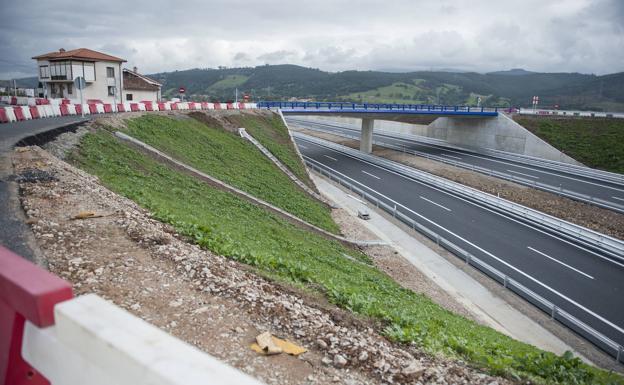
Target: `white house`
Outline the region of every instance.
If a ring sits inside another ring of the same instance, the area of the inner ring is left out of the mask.
[[[153,79],[138,73],[135,66],[133,70],[123,69],[123,101],[150,101],[154,102],[160,100],[161,96],[161,84]]]
[[[127,60],[85,48],[67,51],[63,49],[33,57],[37,62],[39,71],[38,76],[45,96],[49,98],[65,98],[77,100],[81,97],[79,91],[75,89],[74,80],[78,77],[84,77],[87,86],[83,89],[83,98],[85,102],[89,100],[99,100],[105,103],[118,103],[126,100],[128,94],[132,95],[133,100],[148,100],[155,101],[160,98],[160,84],[133,71],[122,70],[122,64]],[[135,78],[140,78],[143,82],[147,82],[150,86],[141,85]],[[128,79],[130,88],[126,93],[125,84]]]

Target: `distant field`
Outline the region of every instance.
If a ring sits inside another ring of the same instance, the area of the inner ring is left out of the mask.
[[[228,75],[223,79],[213,84],[206,90],[208,93],[213,92],[221,91],[232,88],[237,87],[245,83],[249,77],[242,75]]]
[[[515,116],[514,120],[558,149],[587,166],[613,172],[624,173],[624,119],[592,118],[529,117],[525,116]]]

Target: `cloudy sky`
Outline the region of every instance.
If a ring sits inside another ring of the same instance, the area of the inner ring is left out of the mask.
[[[455,69],[482,72],[514,68],[552,72],[576,72],[602,74],[624,71],[624,0],[524,0],[520,1],[488,0],[343,0],[286,1],[192,0],[175,1],[112,0],[104,1],[86,0],[0,0],[0,79],[35,75],[36,69],[32,56],[64,48],[86,47],[128,59],[128,67],[137,66],[140,72],[147,73],[195,68],[291,63],[332,71],[352,69],[401,70]]]

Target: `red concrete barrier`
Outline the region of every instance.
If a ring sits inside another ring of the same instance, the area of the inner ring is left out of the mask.
[[[16,106],[18,107],[13,107],[13,110],[17,120],[20,121],[22,121],[26,119],[21,108],[22,107]]]
[[[177,103],[171,103],[170,108],[171,106],[171,110],[178,110],[178,108]]]
[[[61,103],[62,105],[65,104],[71,104],[71,101],[68,99],[62,99]]]
[[[76,104],[74,105],[77,116],[78,114],[82,115],[82,110],[83,106],[80,104]]]
[[[104,112],[107,113],[111,113],[113,112],[111,104],[103,104]]]
[[[96,104],[88,104],[90,114],[96,114],[98,113]]]
[[[245,109],[245,103],[241,102],[238,103],[238,108],[241,109]]]
[[[147,111],[154,111],[154,109],[152,103],[153,102],[146,101],[141,102],[144,104],[146,112]]]
[[[195,108],[195,103],[193,102],[188,102],[188,109],[190,110],[194,110]]]
[[[216,110],[220,110],[221,108],[221,104],[217,102],[215,102],[214,105],[214,109]]]
[[[4,247],[0,245],[0,383],[15,385],[49,385],[49,382],[23,359],[21,353],[24,326],[26,319],[38,327],[46,327],[54,324],[54,307],[57,303],[73,298],[72,290],[69,283],[31,263]]]
[[[139,110],[139,108],[138,103],[131,103],[130,106],[131,107],[131,111],[136,112],[140,111]]]
[[[69,111],[67,106],[68,105],[64,103],[60,105],[59,106],[61,114],[61,116],[65,116],[69,115]]]
[[[203,110],[207,110],[208,108],[208,102],[201,102],[201,109]]]
[[[234,107],[233,103],[227,103],[227,107],[228,111],[230,109],[234,109]]]
[[[126,112],[125,108],[123,103],[117,103],[117,112]]]
[[[8,123],[9,121],[8,117],[4,108],[0,107],[0,123]]]
[[[13,105],[17,105],[17,97],[13,97],[15,96],[11,97],[10,104]]]
[[[158,105],[158,109],[159,111],[163,111],[166,110],[165,103],[163,102],[158,102],[157,105]]]
[[[40,117],[39,113],[36,106],[30,106],[29,108],[32,119],[39,119]]]

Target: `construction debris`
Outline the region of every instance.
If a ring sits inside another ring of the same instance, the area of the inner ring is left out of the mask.
[[[269,332],[264,332],[256,337],[257,344],[256,342],[251,345],[251,349],[259,353],[267,355],[279,354],[283,352],[295,356],[297,356],[307,351],[307,349],[297,345],[290,341],[281,339],[271,335]]]

